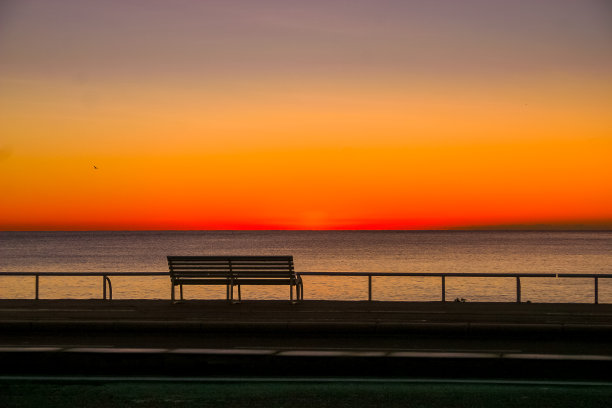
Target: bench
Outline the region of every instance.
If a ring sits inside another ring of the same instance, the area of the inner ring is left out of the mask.
[[[238,286],[238,299],[241,300],[240,285],[288,285],[290,289],[290,301],[294,300],[293,291],[295,287],[296,300],[303,300],[303,284],[301,278],[294,272],[293,256],[167,256],[171,283],[171,299],[175,301],[175,287],[180,286],[180,297],[183,301],[183,285],[226,285],[226,298],[233,301],[234,287]]]

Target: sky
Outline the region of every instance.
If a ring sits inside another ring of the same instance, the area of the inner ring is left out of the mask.
[[[612,2],[603,0],[309,0],[165,0],[0,0],[0,230],[396,229],[510,228],[520,226],[612,228]]]

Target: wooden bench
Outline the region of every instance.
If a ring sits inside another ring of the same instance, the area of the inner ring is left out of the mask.
[[[296,300],[303,300],[303,284],[301,278],[294,272],[293,256],[167,256],[171,283],[171,299],[175,301],[175,287],[180,286],[180,298],[183,299],[183,285],[226,285],[226,296],[227,300],[233,300],[234,287],[238,286],[238,297],[241,301],[240,285],[290,285],[290,301],[294,300],[293,291],[295,287]]]

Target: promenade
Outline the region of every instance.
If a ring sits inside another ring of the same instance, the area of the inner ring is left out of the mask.
[[[221,301],[188,300],[175,304],[165,300],[0,300],[0,356],[3,362],[3,374],[96,374],[234,376],[239,375],[260,376],[314,375],[337,376],[413,376],[467,378],[569,378],[599,380],[612,380],[612,304],[570,304],[423,302],[364,302],[304,301],[296,305],[285,301],[244,301],[236,305]]]

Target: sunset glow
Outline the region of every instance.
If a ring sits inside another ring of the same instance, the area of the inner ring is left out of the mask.
[[[345,1],[176,1],[3,1],[0,16],[0,230],[178,229],[439,229],[504,225],[612,225],[612,159],[612,8],[603,1]]]

